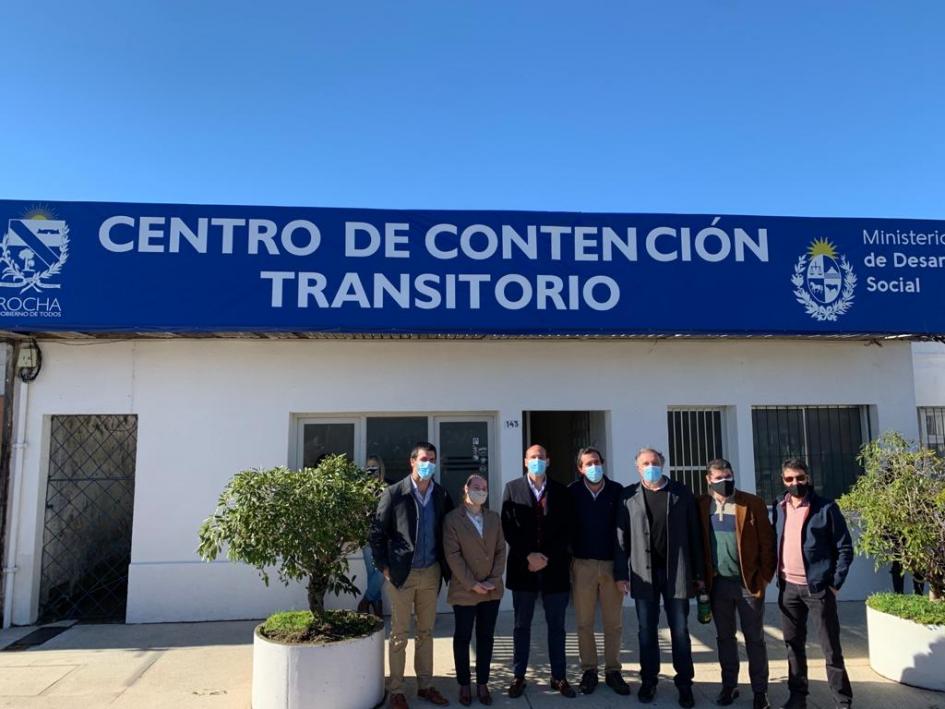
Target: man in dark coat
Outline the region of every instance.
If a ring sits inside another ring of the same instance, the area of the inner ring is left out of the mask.
[[[545,449],[538,444],[527,448],[524,461],[527,474],[506,484],[501,512],[504,534],[509,547],[507,559],[506,585],[513,593],[514,623],[514,678],[508,691],[510,697],[520,697],[525,688],[525,676],[529,656],[532,618],[537,600],[541,596],[548,632],[548,648],[552,673],[551,687],[566,697],[574,697],[575,693],[566,680],[565,635],[565,615],[570,593],[570,537],[571,503],[566,486],[548,479],[546,473],[550,463]]]
[[[617,514],[617,537],[614,577],[622,592],[634,598],[639,627],[638,633],[641,659],[641,684],[637,697],[644,703],[651,702],[655,696],[660,664],[660,652],[658,639],[659,603],[663,600],[671,635],[673,663],[680,707],[691,707],[695,704],[692,689],[694,670],[688,626],[689,600],[697,588],[702,588],[703,568],[702,543],[695,499],[686,486],[663,475],[664,455],[655,449],[643,448],[637,455],[635,462],[642,481],[625,488]]]
[[[840,641],[840,629],[836,597],[845,580],[853,558],[852,539],[842,513],[835,501],[815,494],[806,462],[794,457],[782,463],[782,480],[785,490],[784,497],[773,506],[773,523],[776,527],[779,512],[785,518],[778,546],[779,607],[781,611],[783,637],[788,650],[788,684],[790,695],[782,709],[806,709],[808,687],[806,645],[808,616],[812,613],[819,618],[820,640],[825,659],[827,679],[837,707],[852,707],[852,690],[845,664]]]
[[[454,506],[446,489],[434,481],[437,452],[432,442],[416,443],[410,455],[411,474],[403,480],[390,486],[382,493],[371,529],[370,541],[375,564],[389,582],[389,596],[391,603],[391,631],[389,643],[390,680],[389,684],[390,706],[395,709],[406,709],[408,705],[403,690],[407,640],[411,616],[416,616],[416,629],[414,659],[419,697],[438,705],[449,703],[432,684],[433,670],[433,647],[432,632],[436,617],[437,599],[442,579],[449,579],[449,568],[445,560],[442,539],[443,518]]]

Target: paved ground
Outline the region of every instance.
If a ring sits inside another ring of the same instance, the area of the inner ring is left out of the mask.
[[[0,707],[92,709],[111,707],[122,709],[249,708],[253,621],[146,625],[76,625],[38,647],[18,652],[0,652]],[[547,683],[549,674],[541,614],[537,612],[533,640],[533,669],[524,698],[510,701],[502,692],[510,679],[512,614],[504,611],[498,622],[493,678],[494,706],[527,709],[533,707],[625,707],[638,701],[619,697],[602,684],[592,696],[568,700],[549,691]],[[868,664],[864,604],[841,603],[843,642],[858,708],[945,709],[945,694],[923,691],[889,682],[871,671]],[[718,676],[712,627],[692,623],[697,706],[709,707],[718,689]],[[457,687],[452,674],[452,617],[448,614],[439,616],[435,641],[437,686],[453,701]],[[777,608],[769,604],[767,608],[772,701],[776,707],[786,696],[786,658],[777,625]],[[627,680],[637,687],[636,621],[632,608],[625,613],[623,661]],[[812,709],[832,707],[819,648],[811,647]],[[676,707],[676,693],[668,676],[660,684],[654,707]],[[569,671],[574,685],[578,680],[576,636],[571,632],[568,638]],[[0,632],[0,647],[4,647],[34,629],[18,628]],[[750,707],[750,693],[746,690],[734,707]],[[668,633],[663,631],[664,657],[668,661]],[[426,702],[414,701],[413,706],[430,707]],[[747,670],[743,665],[742,678],[747,686]],[[408,691],[411,695],[415,687],[409,680]]]

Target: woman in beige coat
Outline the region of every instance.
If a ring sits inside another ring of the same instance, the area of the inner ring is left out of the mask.
[[[496,622],[500,599],[504,591],[502,576],[506,555],[506,546],[499,515],[483,507],[488,495],[488,483],[482,476],[474,474],[467,479],[464,489],[464,503],[448,513],[444,520],[443,542],[446,559],[452,573],[447,599],[453,607],[455,619],[453,646],[455,670],[460,687],[459,702],[467,707],[471,702],[471,680],[469,650],[473,627],[476,633],[476,664],[477,696],[481,703],[488,705],[492,703],[488,685]]]

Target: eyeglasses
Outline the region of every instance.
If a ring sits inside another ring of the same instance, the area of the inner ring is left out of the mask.
[[[795,482],[802,483],[807,482],[807,475],[800,475],[798,476],[783,476],[784,482],[789,483]]]

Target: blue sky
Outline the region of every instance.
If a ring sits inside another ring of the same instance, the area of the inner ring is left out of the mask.
[[[406,208],[455,208],[718,213],[945,218],[945,2],[816,2],[766,3],[732,0],[662,3],[612,2],[209,2],[166,0],[81,3],[9,0],[0,9],[0,198]]]

